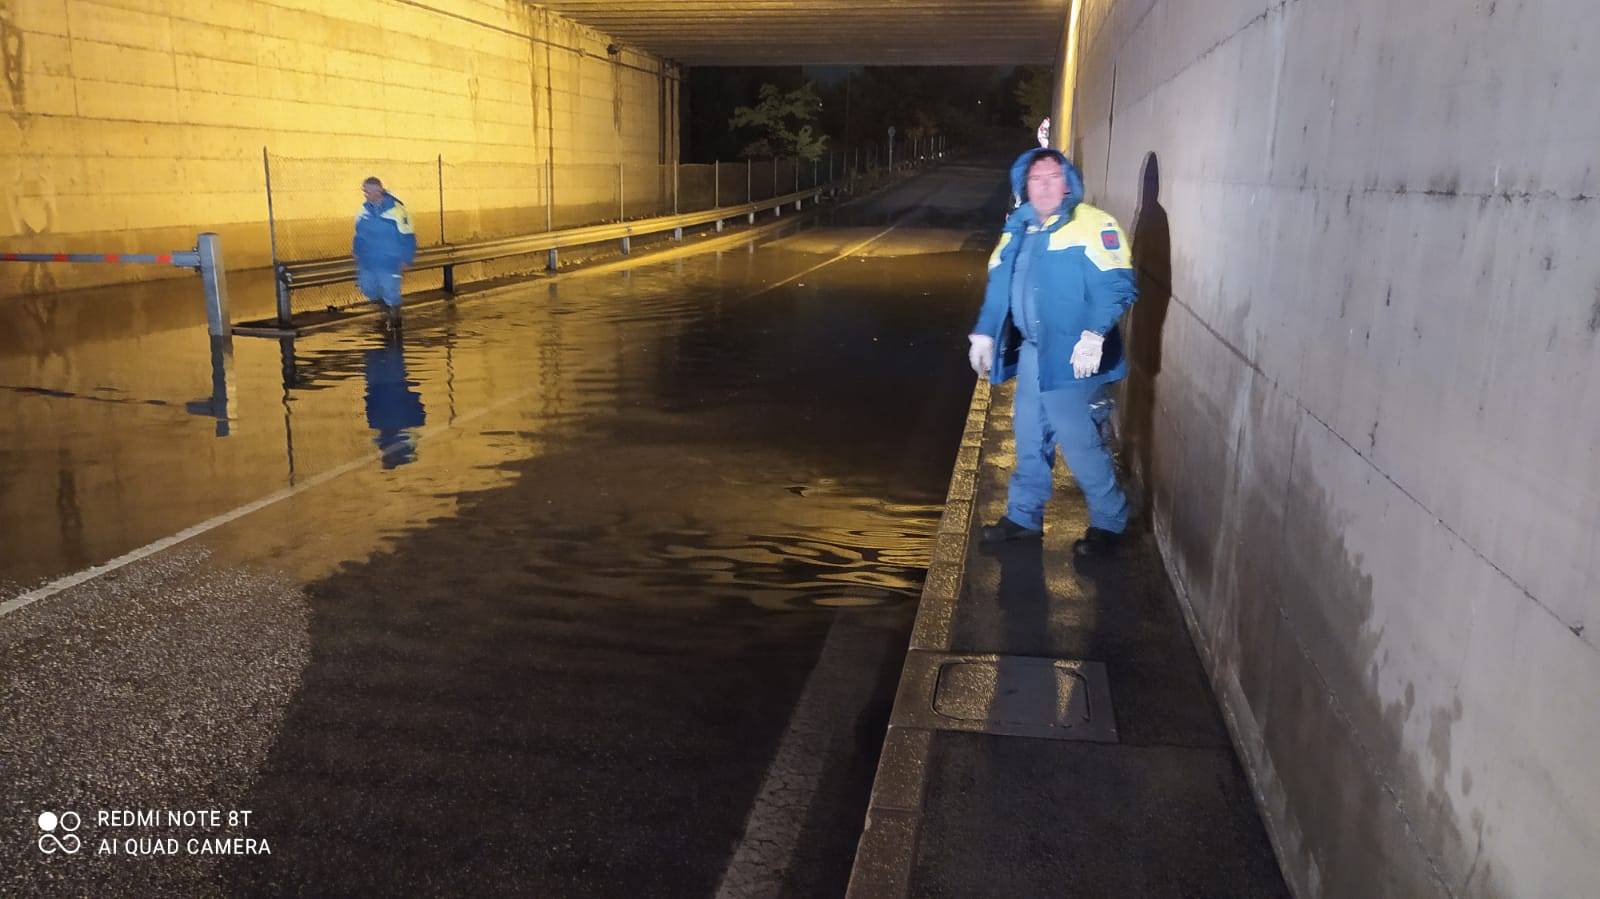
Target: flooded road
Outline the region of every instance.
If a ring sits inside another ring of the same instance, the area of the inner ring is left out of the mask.
[[[363,325],[294,340],[238,339],[226,414],[209,403],[204,333],[184,314],[70,343],[0,345],[0,697],[3,891],[255,894],[457,894],[474,888],[527,895],[841,895],[899,666],[973,383],[963,337],[980,298],[984,259],[1006,200],[999,170],[950,166],[777,235],[532,283],[485,298],[412,311],[400,338]],[[210,829],[117,823],[105,809],[248,809],[248,822]],[[77,812],[86,849],[72,856],[35,851],[40,811]],[[252,852],[201,853],[209,837]],[[110,562],[112,570],[78,583],[74,573]],[[134,855],[90,851],[131,839]],[[139,854],[172,838],[179,852]]]

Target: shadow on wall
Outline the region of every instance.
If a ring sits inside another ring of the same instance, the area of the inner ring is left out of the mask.
[[[1138,282],[1139,296],[1130,313],[1128,323],[1129,337],[1128,342],[1132,373],[1127,383],[1125,399],[1126,411],[1124,424],[1133,474],[1140,487],[1136,511],[1148,520],[1153,490],[1150,482],[1156,398],[1156,382],[1161,370],[1162,334],[1172,294],[1170,233],[1167,214],[1159,199],[1160,175],[1157,154],[1149,152],[1142,168],[1140,198],[1133,227],[1132,258]]]

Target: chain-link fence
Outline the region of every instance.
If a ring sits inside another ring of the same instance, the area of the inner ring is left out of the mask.
[[[441,191],[445,210],[443,233],[446,242],[460,243],[515,236],[543,231],[549,227],[547,206],[550,196],[548,166],[541,164],[491,163],[453,163],[443,159]]]
[[[453,161],[442,156],[422,160],[295,158],[266,153],[267,181],[275,262],[297,262],[349,256],[354,220],[362,202],[361,185],[366,177],[377,177],[407,207],[420,248],[463,243],[758,202],[831,183],[852,181],[888,171],[888,146],[881,144],[832,150],[815,160],[785,158],[709,164],[601,163],[568,164]],[[353,283],[294,291],[293,312],[347,307],[363,301]],[[914,139],[893,146],[894,169],[932,157],[936,143]],[[407,292],[442,285],[441,272],[419,270],[406,276]]]
[[[713,164],[685,164],[678,166],[677,185],[677,208],[680,213],[696,212],[711,209],[718,205],[718,170],[720,166]]]

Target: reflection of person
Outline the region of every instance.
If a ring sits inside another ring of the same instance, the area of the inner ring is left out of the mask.
[[[386,190],[379,178],[369,177],[363,183],[364,202],[356,217],[352,253],[357,262],[359,288],[368,299],[382,306],[389,324],[396,327],[399,323],[402,271],[415,260],[416,238],[410,218],[403,204]]]
[[[997,384],[1016,376],[1014,406],[1016,465],[1009,486],[1007,513],[981,532],[985,543],[1037,538],[1042,534],[1044,509],[1052,490],[1051,471],[1058,445],[1087,500],[1090,515],[1087,533],[1073,545],[1077,554],[1092,555],[1114,549],[1127,525],[1128,507],[1101,431],[1110,413],[1108,386],[1126,376],[1126,365],[1116,324],[1137,296],[1125,233],[1110,215],[1084,202],[1082,180],[1076,168],[1057,150],[1028,150],[1011,166],[1012,185],[1025,201],[1010,217],[991,257],[985,298],[971,335],[969,359],[975,371]]]
[[[408,380],[402,344],[394,340],[381,348],[364,351],[364,366],[366,389],[365,401],[368,426],[378,432],[373,441],[383,453],[383,468],[390,469],[414,461],[416,457],[416,436],[411,430],[422,426],[427,418],[420,394],[410,389],[416,384]]]

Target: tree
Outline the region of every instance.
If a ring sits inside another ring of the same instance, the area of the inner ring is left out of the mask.
[[[1050,116],[1052,111],[1054,86],[1052,82],[1053,70],[1047,67],[1037,66],[1024,67],[1022,78],[1015,87],[1015,97],[1022,110],[1021,123],[1028,128],[1036,128],[1042,120]]]
[[[815,134],[812,123],[821,109],[821,101],[811,83],[807,82],[799,88],[785,93],[771,83],[761,85],[758,102],[754,107],[742,106],[736,108],[729,122],[730,128],[753,128],[760,136],[746,145],[740,154],[746,158],[777,156],[795,156],[814,161],[826,150],[827,136]]]

